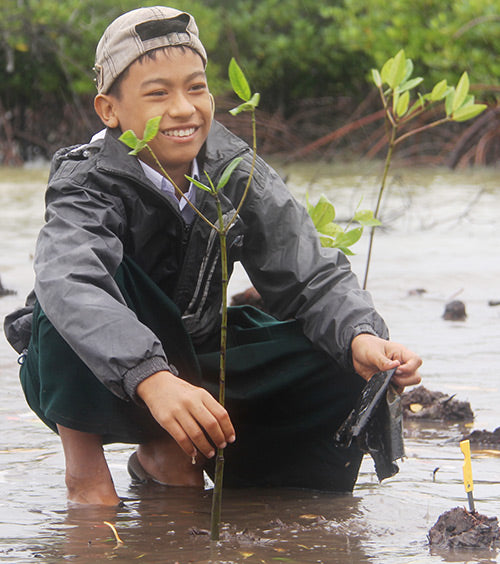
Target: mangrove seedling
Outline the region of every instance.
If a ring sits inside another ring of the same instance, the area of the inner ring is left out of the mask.
[[[229,77],[233,90],[243,102],[238,106],[229,111],[233,116],[245,111],[250,111],[252,116],[252,127],[253,139],[251,168],[242,197],[232,217],[224,219],[222,208],[219,195],[228,182],[232,174],[243,158],[238,156],[230,162],[224,170],[216,185],[206,172],[207,184],[202,183],[198,180],[186,175],[187,179],[199,188],[209,193],[215,200],[218,218],[216,222],[211,222],[200,210],[187,199],[186,200],[191,207],[219,236],[221,255],[222,283],[222,296],[220,346],[219,390],[219,401],[224,407],[225,401],[227,331],[227,311],[228,263],[226,244],[227,233],[236,219],[246,198],[253,176],[257,154],[256,137],[256,126],[255,111],[261,98],[258,93],[252,94],[249,84],[242,70],[233,57],[229,65]],[[171,182],[181,198],[185,195],[168,174],[148,144],[157,135],[161,117],[155,117],[148,121],[145,128],[143,139],[139,139],[133,131],[129,130],[121,135],[120,140],[132,149],[128,154],[135,155],[144,150],[148,150],[162,174]],[[217,449],[211,517],[211,540],[216,541],[220,539],[220,530],[224,461],[224,452],[221,448]]]
[[[484,111],[487,105],[475,103],[474,96],[469,93],[470,84],[467,72],[463,73],[456,86],[449,86],[446,80],[442,80],[435,84],[431,91],[425,94],[418,93],[416,101],[410,104],[410,92],[423,82],[423,77],[412,77],[413,69],[413,61],[406,57],[404,50],[400,50],[396,55],[385,62],[381,70],[372,69],[372,78],[379,92],[384,111],[388,144],[382,178],[373,217],[378,218],[382,200],[393,155],[396,148],[400,143],[409,137],[451,121],[460,122],[472,119]],[[440,104],[444,107],[444,116],[418,127],[407,130],[407,125],[429,108]],[[370,232],[369,244],[363,286],[366,289],[375,231],[373,226]],[[403,126],[406,132],[398,134]]]

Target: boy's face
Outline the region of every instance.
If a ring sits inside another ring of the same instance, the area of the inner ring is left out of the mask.
[[[133,130],[138,137],[142,138],[146,123],[151,117],[162,116],[158,134],[149,144],[161,164],[180,186],[185,185],[184,174],[190,173],[190,166],[208,136],[212,119],[212,106],[202,60],[200,56],[190,49],[167,49],[166,52],[158,51],[155,59],[146,58],[140,63],[136,61],[130,67],[127,75],[122,82],[120,99],[112,95],[102,96],[109,105],[108,122],[99,114],[108,127],[120,127],[121,131]],[[158,168],[147,149],[140,154],[141,159],[154,168]]]

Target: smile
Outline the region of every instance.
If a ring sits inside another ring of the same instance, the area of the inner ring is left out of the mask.
[[[196,127],[189,127],[191,128],[182,129],[168,130],[161,132],[166,136],[177,137],[181,138],[190,136],[191,135],[196,131]]]

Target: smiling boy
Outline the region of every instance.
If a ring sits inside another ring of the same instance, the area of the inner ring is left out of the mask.
[[[226,410],[216,400],[221,293],[220,254],[215,235],[176,195],[147,150],[134,159],[117,137],[130,128],[140,137],[149,118],[161,116],[159,133],[149,146],[184,194],[214,222],[217,216],[212,198],[189,183],[185,177],[206,170],[215,182],[235,155],[244,158],[222,195],[223,213],[232,215],[241,198],[250,167],[251,148],[213,120],[213,101],[205,78],[206,55],[193,16],[164,6],[134,10],[118,18],[106,30],[96,51],[97,89],[94,108],[107,129],[105,136],[86,145],[60,150],[54,157],[46,198],[46,222],[38,238],[35,261],[35,291],[24,308],[6,318],[6,333],[13,347],[24,354],[20,377],[29,406],[61,437],[65,455],[68,499],[76,503],[114,505],[120,502],[104,456],[103,444],[120,441],[139,445],[128,464],[134,480],[203,487],[203,470],[211,471],[215,447],[226,448],[226,484],[236,486],[283,486],[348,491],[354,487],[362,455],[356,447],[340,448],[333,443],[333,434],[355,404],[365,381],[378,371],[397,368],[393,381],[398,388],[419,383],[420,358],[403,346],[389,341],[385,324],[373,307],[370,296],[360,289],[345,256],[336,249],[322,249],[306,211],[293,198],[276,173],[259,158],[248,198],[228,236],[229,262],[241,261],[274,318],[248,307],[230,309]]]

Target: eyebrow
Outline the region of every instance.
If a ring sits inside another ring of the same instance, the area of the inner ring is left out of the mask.
[[[144,88],[157,84],[168,86],[172,85],[174,83],[170,79],[162,77],[156,77],[154,78],[148,79],[141,83],[141,87]],[[184,82],[189,82],[199,77],[206,79],[206,73],[201,70],[192,73],[185,77]]]

